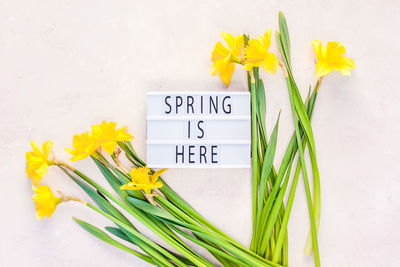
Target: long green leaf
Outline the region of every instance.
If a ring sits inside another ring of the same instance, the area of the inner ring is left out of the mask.
[[[131,227],[136,230],[136,229],[125,216],[116,209],[106,198],[99,190],[97,192],[90,188],[90,187],[73,176],[70,173],[63,169],[63,171],[87,193],[103,211],[123,222],[127,225]],[[158,252],[153,248],[132,234],[124,228],[117,225],[126,237],[130,239],[130,242],[134,242],[137,245],[150,256],[151,256],[154,261],[160,262],[165,264],[167,260],[166,260],[164,256]]]
[[[292,73],[290,65],[290,59],[286,58],[285,60],[287,71],[286,78],[289,94],[294,124],[295,126],[297,144],[301,144],[301,139],[300,130],[296,121],[299,120],[309,144],[309,151],[316,160],[316,150],[310,121],[303,103]],[[315,214],[312,201],[307,174],[306,166],[303,153],[303,149],[301,145],[298,146],[299,151],[299,155],[305,188],[306,190],[307,204],[309,213],[314,253],[315,265],[320,266],[319,252],[318,248],[317,233],[315,218]],[[288,47],[284,43],[289,41],[288,35],[289,36],[285,19],[282,13],[279,17],[280,23],[280,38],[279,42],[283,43],[279,47],[281,50],[282,55],[289,55]],[[282,36],[287,34],[287,38]]]
[[[151,264],[155,264],[153,260],[149,257],[132,249],[131,249],[115,240],[109,236],[103,231],[96,227],[90,224],[76,218],[73,218],[75,222],[88,232],[92,234],[92,235],[109,244],[134,255]]]
[[[112,234],[126,241],[135,245],[138,245],[138,243],[142,242],[141,240],[135,237],[136,239],[131,238],[126,235],[126,233],[119,228],[113,227],[105,227],[106,230]],[[190,266],[193,266],[193,263],[187,259],[173,252],[168,250],[169,249],[163,248],[166,250],[170,253],[172,254],[186,264]]]

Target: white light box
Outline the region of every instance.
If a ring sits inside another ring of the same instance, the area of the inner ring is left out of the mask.
[[[147,98],[147,163],[149,167],[156,168],[250,168],[251,121],[250,108],[250,94],[246,92],[226,92],[192,92],[148,93]]]

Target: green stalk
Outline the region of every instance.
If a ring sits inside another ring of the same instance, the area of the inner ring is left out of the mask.
[[[297,143],[300,144],[301,139],[297,123],[297,117],[304,131],[307,142],[309,148],[309,152],[315,160],[313,168],[313,174],[316,174],[314,185],[319,186],[320,183],[319,178],[319,173],[317,173],[316,156],[316,152],[314,139],[310,121],[304,106],[301,100],[301,97],[294,79],[291,68],[290,55],[290,41],[287,24],[284,16],[280,11],[279,16],[279,26],[280,32],[277,32],[276,39],[286,67],[284,69],[289,93],[291,104],[292,112],[296,130],[296,135]],[[306,191],[307,203],[309,212],[311,228],[311,237],[314,249],[315,265],[320,266],[317,238],[317,234],[315,212],[313,208],[307,175],[306,174],[306,168],[304,159],[303,148],[299,144],[299,154],[304,183]],[[318,186],[317,190],[319,190]]]
[[[281,267],[281,265],[272,262],[256,255],[253,257],[250,256],[242,250],[232,245],[226,241],[222,239],[214,237],[213,236],[202,233],[203,232],[192,231],[192,232],[213,242],[217,244],[226,250],[244,261],[252,266],[268,266]]]
[[[197,221],[202,225],[206,227],[226,240],[241,250],[248,255],[264,262],[266,261],[264,259],[247,248],[232,238],[216,227],[210,223],[200,214],[192,207],[171,188],[168,185],[161,177],[158,179],[162,181],[163,185],[159,190],[162,192],[165,197],[180,209],[187,214]],[[124,151],[128,157],[128,158],[134,165],[138,164],[140,166],[146,166],[145,162],[141,160],[137,154],[134,151],[130,143],[125,142],[123,143],[118,143],[119,145]],[[153,172],[155,171],[151,170]]]
[[[256,231],[257,219],[257,207],[258,185],[258,155],[257,157],[258,147],[257,121],[256,113],[257,115],[256,96],[256,88],[253,70],[249,72],[251,79],[250,85],[251,87],[250,94],[251,92],[251,125],[252,147],[252,203],[253,225],[253,233],[257,232]]]
[[[282,223],[282,227],[278,234],[276,246],[277,248],[272,258],[274,262],[277,262],[281,254],[280,248],[281,248],[284,242],[287,243],[287,226],[292,206],[299,176],[300,172],[300,162],[298,162],[296,169],[287,203],[285,212],[283,216]],[[317,84],[311,96],[308,96],[305,104],[309,118],[311,119],[314,107],[317,92],[318,88],[318,84]],[[303,151],[305,147],[305,141],[303,141]],[[300,134],[303,136],[304,133]]]
[[[314,203],[314,212],[316,224],[316,230],[318,234],[320,222],[321,212],[321,192],[320,177],[316,158],[315,154],[311,153],[310,148],[309,150],[310,159],[313,173],[313,181]],[[311,255],[313,250],[312,241],[312,234],[310,229],[304,251],[304,254]],[[312,98],[312,108],[314,107],[318,91],[322,81],[322,76],[317,82],[314,91],[314,98]],[[311,121],[312,110],[309,116]],[[308,141],[306,145],[309,145]]]
[[[75,177],[64,168],[65,165],[57,165],[63,171],[80,187],[85,191],[88,195],[101,209],[109,214],[114,217],[123,222],[134,230],[137,231],[133,224],[100,193],[97,190],[97,192],[81,181]],[[125,230],[125,229],[117,225],[129,240],[129,242],[134,242],[134,244],[138,246],[152,258],[156,262],[164,261],[159,257],[165,257],[162,255],[153,248]],[[95,235],[100,238],[105,236],[107,234],[98,234],[102,230],[95,228],[98,230],[93,230],[95,227],[88,224],[84,222],[81,223],[77,222],[81,226],[90,233]]]
[[[257,224],[258,226],[257,237],[261,236],[265,229],[266,222],[268,218],[269,214],[271,210],[277,194],[280,188],[281,183],[287,168],[290,163],[292,157],[291,156],[293,152],[292,152],[294,148],[296,145],[296,139],[292,138],[288,146],[281,163],[277,176],[275,183],[266,201],[260,217],[259,216]]]
[[[205,248],[211,252],[209,253],[211,253],[224,258],[228,260],[228,264],[233,264],[231,263],[237,264],[240,266],[250,266],[245,263],[239,260],[235,257],[229,254],[224,251],[217,248],[210,243],[203,240],[198,237],[196,238],[187,233],[180,229],[174,226],[170,226],[173,230],[187,239]],[[223,266],[227,266],[229,265],[225,265]]]
[[[153,228],[158,231],[159,235],[163,235],[167,238],[172,238],[172,240],[177,242],[177,244],[182,246],[187,252],[192,254],[205,264],[209,264],[209,263],[189,247],[172,231],[162,222],[152,216],[148,216],[134,206],[131,205],[131,203],[127,202],[128,206],[129,206],[135,211],[137,215],[150,224],[156,226]],[[127,201],[128,193],[132,192],[135,195],[139,195],[139,199],[141,199],[141,193],[137,191],[130,191],[120,190],[120,186],[122,185],[114,175],[108,168],[112,169],[116,174],[120,174],[117,170],[112,167],[110,167],[108,162],[100,155],[98,155],[101,160],[93,159],[103,174],[114,190],[123,200]],[[119,175],[120,178],[125,181],[125,177]]]
[[[126,252],[130,253],[151,264],[155,265],[155,261],[150,257],[149,257],[130,248],[122,244],[109,236],[103,231],[96,227],[90,224],[75,218],[73,218],[74,221],[85,230],[94,236],[103,241],[109,244]],[[165,262],[169,263],[168,261]]]
[[[314,252],[315,266],[319,267],[320,265],[319,253],[317,237],[316,227],[312,201],[311,196],[305,162],[303,149],[301,145],[298,146],[299,151],[299,155],[301,166],[305,187],[310,220],[312,237]],[[301,144],[301,139],[299,127],[297,121],[297,116],[296,112],[297,110],[294,103],[293,89],[294,91],[293,84],[291,78],[287,76],[286,78],[291,106],[294,124],[295,125],[296,139],[298,144]]]
[[[273,186],[271,191],[267,198],[261,217],[259,219],[258,225],[261,226],[259,234],[260,236],[264,232],[264,228],[266,224],[266,221],[268,218],[269,213],[272,208],[277,193],[278,193],[282,179],[287,170],[288,166],[293,163],[293,158],[291,155],[296,153],[297,149],[297,144],[295,134],[294,132],[287,147],[278,172],[275,179],[274,176],[276,175],[273,175],[271,181],[273,181]],[[287,261],[287,254],[288,250],[287,243],[287,237],[286,235],[285,242],[286,254],[284,254],[286,263]],[[308,96],[305,102],[305,105],[308,106],[308,104],[311,99]],[[272,173],[274,174],[274,169]]]
[[[174,205],[168,201],[168,200],[161,196],[156,196],[155,198],[156,202],[157,202],[162,205],[162,206],[167,208],[167,209],[172,211],[172,212],[177,215],[175,216],[186,222],[191,224],[201,226],[197,221],[193,219],[189,216]]]
[[[187,223],[181,221],[174,217],[166,211],[158,207],[154,206],[147,202],[134,198],[128,197],[129,201],[140,209],[157,217],[169,224],[178,226],[179,227],[183,227],[195,234],[204,238],[216,244],[226,250],[239,257],[244,259],[248,262],[256,264],[256,266],[262,266],[266,264],[275,266],[275,264],[255,254],[250,251],[248,253],[239,248],[224,238],[217,234],[212,232],[201,226]]]
[[[317,234],[319,228],[321,213],[321,188],[320,184],[319,173],[317,163],[315,157],[311,152],[310,155],[309,153],[310,157],[311,164],[313,171],[313,177],[314,199],[314,212],[316,228]],[[304,251],[305,254],[310,255],[311,255],[313,251],[312,238],[312,233],[310,229]]]
[[[156,248],[160,252],[165,255],[169,255],[170,259],[180,266],[188,266],[182,262],[167,251],[150,240],[135,230],[134,230],[123,222],[117,219],[105,212],[100,209],[89,203],[86,203],[86,207],[87,206],[95,211],[100,214],[109,219],[118,225],[119,225],[132,234],[149,245]],[[169,261],[164,261],[164,264],[167,266],[175,267],[174,266],[173,264],[168,262]]]
[[[114,196],[106,190],[89,178],[82,173],[74,169],[74,173],[78,175],[88,183],[94,187],[111,200],[130,214],[136,218],[144,224],[148,228],[167,242],[175,249],[187,258],[194,263],[199,266],[212,266],[202,258],[199,258],[199,256],[194,255],[173,238],[160,229],[150,220],[136,211],[126,204]]]
[[[258,218],[261,214],[262,205],[266,196],[267,194],[268,196],[267,184],[273,165],[273,161],[275,154],[277,138],[278,131],[278,127],[280,115],[280,111],[271,136],[270,141],[266,150],[265,155],[262,166],[260,181],[259,189],[258,204],[257,216]]]
[[[300,172],[300,162],[299,160],[296,168],[295,173],[290,192],[286,207],[286,210],[282,222],[283,226],[287,226],[289,218],[289,217],[293,203],[295,193],[297,185]],[[277,262],[277,261],[280,256],[280,252],[279,247],[283,246],[284,236],[285,236],[287,232],[286,228],[281,228],[281,231],[279,232],[276,245],[278,249],[277,249],[273,255],[272,260],[272,261]],[[303,149],[305,146],[305,141],[303,141]]]
[[[259,254],[261,255],[265,255],[268,240],[270,240],[272,232],[282,206],[284,197],[290,176],[291,167],[291,163],[288,167],[285,177],[284,182],[279,191],[279,193],[276,198],[272,209],[267,221],[265,231],[262,237],[260,245]],[[273,249],[271,246],[271,251],[272,255],[276,250],[275,243],[274,241],[274,245]],[[292,157],[294,157],[293,154]],[[293,160],[292,158],[291,161]]]
[[[209,222],[199,213],[187,202],[181,197],[159,176],[159,180],[163,183],[163,186],[159,189],[165,197],[180,209],[193,218],[199,222],[199,223],[229,240],[233,243],[239,245],[240,244],[221,230]],[[130,161],[135,165],[141,167],[147,164],[142,160],[140,158],[134,151],[131,143],[127,142],[119,142],[118,144],[124,151],[129,161]],[[155,171],[151,169],[152,173]]]

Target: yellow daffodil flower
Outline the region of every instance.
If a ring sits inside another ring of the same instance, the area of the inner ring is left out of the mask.
[[[279,66],[279,61],[277,57],[274,53],[267,51],[270,47],[271,41],[271,29],[268,29],[264,35],[260,35],[257,39],[252,39],[248,42],[248,46],[245,49],[245,61],[244,68],[248,71],[254,67],[258,67],[262,65],[263,69],[267,72],[273,74],[276,72]]]
[[[316,77],[321,77],[328,74],[334,70],[340,71],[342,75],[351,75],[351,69],[355,68],[355,64],[354,60],[350,58],[342,55],[347,52],[341,42],[328,42],[326,47],[324,47],[321,41],[316,40],[312,42],[317,59],[317,62],[315,72]]]
[[[46,215],[49,219],[53,212],[55,211],[56,207],[60,202],[61,204],[61,199],[57,197],[54,196],[50,189],[47,185],[43,185],[36,187],[32,187],[34,191],[34,195],[33,195],[32,199],[35,203],[35,207],[36,211],[37,211],[36,216],[38,220],[43,219]]]
[[[158,181],[158,177],[164,172],[168,169],[161,169],[153,174],[152,176],[150,173],[150,169],[147,167],[139,167],[141,168],[136,168],[131,170],[130,177],[131,175],[132,182],[131,182],[120,187],[120,189],[125,190],[144,190],[146,194],[150,194],[151,193],[151,189],[158,188],[162,187],[162,182]]]
[[[116,129],[117,123],[113,122],[107,122],[103,121],[101,124],[92,126],[92,133],[93,137],[98,144],[100,144],[103,149],[110,154],[112,154],[117,146],[117,142],[128,141],[132,140],[134,137],[126,131],[127,127],[119,128],[121,129]]]
[[[212,65],[211,74],[214,76],[218,74],[223,83],[227,86],[229,86],[233,72],[235,68],[234,63],[241,63],[240,58],[244,43],[244,35],[239,35],[235,37],[231,33],[222,32],[221,35],[228,45],[229,48],[226,48],[221,42],[217,42],[212,53],[211,61],[215,64]]]
[[[73,161],[80,160],[85,158],[93,154],[96,150],[98,146],[98,144],[95,139],[89,132],[84,132],[86,133],[78,134],[74,135],[73,140],[73,145],[72,145],[74,149],[66,148],[65,150],[71,154],[74,156],[69,160]]]
[[[53,144],[52,141],[46,141],[42,146],[42,152],[33,140],[31,140],[31,145],[33,150],[26,153],[26,171],[28,178],[32,178],[32,185],[38,185],[47,171],[49,165],[51,165],[54,163],[48,159],[52,151]]]

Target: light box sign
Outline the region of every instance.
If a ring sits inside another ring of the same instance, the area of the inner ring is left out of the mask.
[[[250,94],[246,92],[176,92],[162,93],[148,93],[147,98],[147,163],[149,167],[156,168],[210,168],[214,167],[227,168],[250,168],[251,125],[250,108]]]

